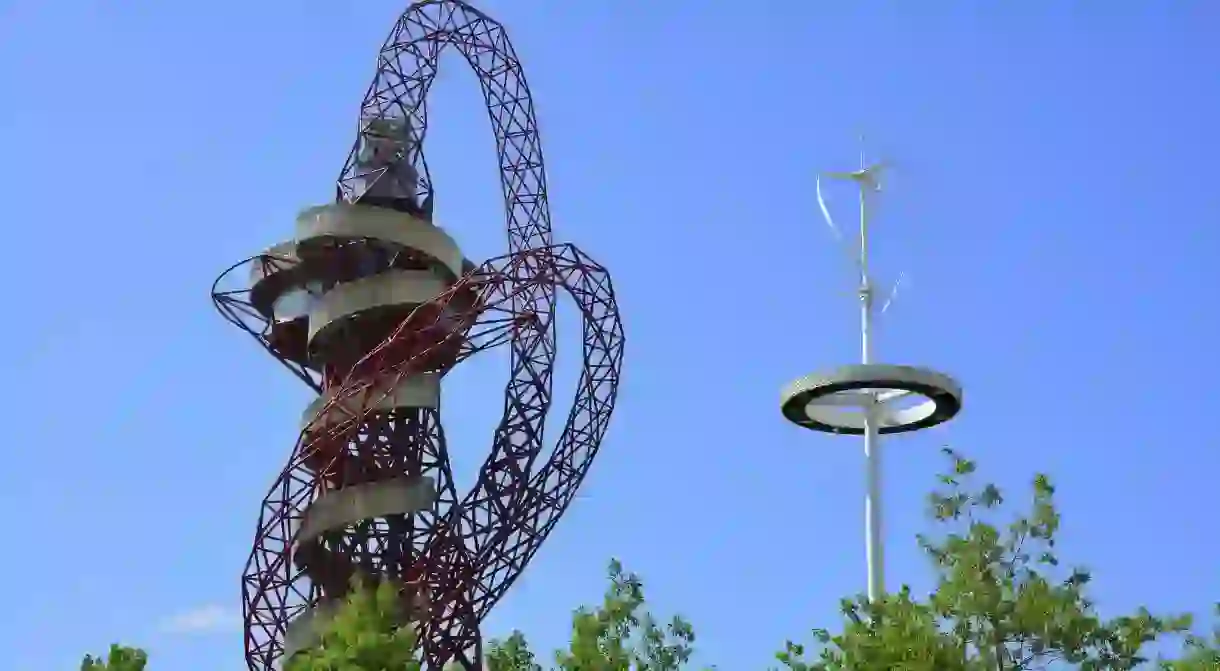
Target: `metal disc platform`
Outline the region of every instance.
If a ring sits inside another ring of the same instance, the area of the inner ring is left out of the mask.
[[[956,381],[946,375],[927,369],[909,366],[881,364],[858,364],[841,367],[825,373],[817,373],[800,378],[787,386],[781,394],[781,411],[789,421],[808,429],[836,434],[864,435],[866,418],[870,412],[877,422],[877,433],[884,434],[910,432],[938,425],[954,417],[962,408],[962,390]]]

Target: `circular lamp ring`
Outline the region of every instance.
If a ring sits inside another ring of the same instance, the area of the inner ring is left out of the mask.
[[[948,376],[926,369],[908,366],[881,364],[861,364],[842,367],[829,372],[810,375],[792,382],[781,395],[781,410],[789,421],[808,429],[837,434],[863,435],[866,415],[871,414],[879,424],[878,434],[890,434],[914,431],[938,425],[954,417],[962,408],[962,392],[960,386]],[[895,401],[909,399],[913,396],[923,398],[917,405],[900,408],[892,407]]]

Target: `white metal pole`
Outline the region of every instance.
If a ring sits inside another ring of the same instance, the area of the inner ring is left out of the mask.
[[[877,397],[875,391],[870,390],[864,410],[864,444],[866,475],[865,520],[867,576],[867,594],[870,601],[878,599],[884,591],[884,556],[882,536],[881,449],[876,418]],[[866,200],[869,183],[863,180],[860,185],[860,286],[862,349],[862,363],[871,364],[871,327],[873,303],[873,289],[868,270],[868,225]]]

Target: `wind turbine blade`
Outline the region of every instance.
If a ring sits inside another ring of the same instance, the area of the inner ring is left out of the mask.
[[[831,172],[822,173],[829,178],[835,179],[857,181],[860,175],[859,172],[851,172],[831,171]]]
[[[887,298],[880,311],[880,314],[884,314],[895,300],[898,294],[900,288],[905,277],[905,273],[900,273],[898,278],[895,282]]]
[[[888,163],[883,161],[871,165],[863,169],[857,173],[857,180],[862,187],[870,189],[877,192],[881,191],[881,187],[880,174],[888,168]]]
[[[837,241],[842,242],[844,237],[841,232],[835,224],[824,199],[820,184],[820,175],[816,180],[816,194],[819,206],[825,221]]]

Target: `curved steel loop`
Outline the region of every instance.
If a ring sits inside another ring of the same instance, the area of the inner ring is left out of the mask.
[[[258,660],[270,670],[283,653],[287,622],[318,603],[322,591],[292,559],[290,548],[305,511],[320,495],[318,480],[350,454],[326,448],[346,442],[350,435],[366,428],[386,392],[376,385],[386,379],[369,366],[367,354],[340,388],[316,411],[321,417],[341,408],[341,420],[313,433],[303,427],[288,463],[265,497],[243,585],[243,595],[247,656]],[[440,490],[431,510],[422,512],[413,534],[415,556],[425,557],[423,540],[436,535],[437,526],[448,522],[448,511],[459,503],[448,455],[442,452],[421,469],[434,475]],[[510,324],[487,311],[478,312],[467,310],[454,313],[453,332],[464,336],[463,346],[452,366],[482,350],[507,342]],[[433,304],[447,306],[459,293],[473,289],[482,297],[492,285],[483,283],[483,274],[477,270],[465,276]],[[440,312],[430,325],[418,319],[417,309],[405,318],[388,341],[410,337],[410,330],[436,325]],[[464,547],[449,547],[447,554],[455,574],[470,574]],[[458,581],[440,579],[434,587],[438,592],[452,592]],[[326,450],[332,456],[325,463],[309,463],[319,450]],[[437,343],[421,351],[421,359],[432,355],[441,344]]]
[[[515,315],[510,307],[515,295],[540,282],[565,288],[582,311],[585,362],[567,423],[549,460],[536,472],[532,466],[541,448],[523,454],[513,448],[517,443],[542,445],[497,432],[496,447],[480,469],[476,486],[459,501],[451,489],[445,492],[420,537],[425,543],[419,554],[431,564],[452,567],[448,575],[437,579],[435,589],[466,595],[476,623],[508,589],[566,509],[595,456],[614,408],[625,340],[608,273],[572,244],[491,259],[437,298],[436,305],[447,306],[465,292],[477,291],[476,309],[456,313],[456,331],[467,335],[458,361],[503,342],[514,332],[548,328],[531,316]],[[247,603],[264,605],[251,607],[246,614],[248,631],[261,630],[260,643],[274,657],[284,636],[283,623],[317,600],[317,587],[306,593],[296,586],[301,573],[292,564],[285,551],[306,507],[317,497],[312,473],[334,467],[344,455],[335,453],[326,466],[308,463],[323,446],[344,442],[374,415],[381,397],[405,376],[418,374],[440,342],[402,360],[398,340],[411,337],[410,329],[428,328],[413,315],[403,320],[394,333],[356,365],[355,370],[319,414],[342,406],[345,418],[312,435],[303,432],[286,470],[267,495],[257,537],[264,540],[251,555],[252,574],[247,576]],[[453,483],[447,454],[432,466],[442,471],[439,481]],[[441,619],[432,626],[443,629],[475,625]],[[540,430],[542,417],[534,416],[529,430]],[[447,630],[444,638],[457,636]]]
[[[625,337],[607,271],[570,243],[487,261],[463,281],[479,286],[478,312],[460,316],[462,328],[484,321],[494,313],[508,313],[513,332],[546,328],[531,316],[512,315],[505,307],[517,292],[528,290],[526,285],[542,283],[563,287],[582,310],[584,361],[574,403],[554,451],[540,469],[533,468],[542,443],[497,431],[494,449],[480,469],[475,486],[448,515],[451,523],[440,525],[428,545],[447,542],[446,535],[455,534],[472,555],[479,594],[473,597],[475,611],[481,618],[508,589],[566,509],[587,472],[607,428],[617,394]],[[377,402],[368,395],[375,379],[377,389],[391,388],[403,377],[420,372],[418,363],[429,358],[427,349],[408,360],[393,359],[395,340],[408,336],[402,327],[356,366],[360,372],[345,383],[333,402],[362,408],[345,423],[335,425],[326,440],[334,440],[355,429]],[[437,300],[444,306],[465,289],[461,283]],[[541,431],[542,417],[534,416],[526,430]],[[294,459],[306,459],[313,448],[307,443]],[[486,348],[477,345],[465,349],[462,358]],[[537,445],[523,455],[516,444]]]
[[[424,0],[413,4],[402,14],[380,50],[377,72],[362,101],[361,118],[400,118],[408,120],[413,141],[407,143],[405,155],[398,160],[412,163],[419,175],[419,195],[426,201],[433,201],[434,194],[423,150],[428,124],[425,100],[436,75],[439,56],[450,45],[461,53],[480,80],[500,159],[501,184],[505,207],[509,256],[526,250],[550,248],[551,226],[542,150],[533,105],[522,67],[502,25],[482,12],[458,0]],[[527,436],[531,444],[518,446],[523,453],[539,451],[542,425],[537,433],[526,431],[534,414],[545,419],[551,400],[556,328],[551,316],[556,305],[553,285],[535,282],[528,292],[515,292],[512,303],[514,313],[534,315],[549,328],[517,332],[512,342],[510,367],[513,372],[504,392],[521,401],[510,405],[497,434]],[[349,202],[360,202],[354,186],[359,179],[357,161],[361,140],[358,132],[337,183],[339,194]]]
[[[479,77],[500,158],[501,184],[506,213],[509,254],[483,263],[440,296],[402,320],[392,334],[359,361],[341,382],[332,376],[324,387],[306,367],[293,371],[328,400],[300,436],[288,464],[265,498],[244,581],[247,659],[252,669],[270,669],[282,654],[287,622],[323,597],[344,593],[333,585],[335,572],[313,575],[297,565],[307,552],[293,557],[294,534],[307,507],[326,489],[389,476],[432,473],[436,481],[436,498],[429,509],[398,519],[369,520],[385,530],[355,529],[328,540],[331,554],[335,571],[356,566],[416,577],[436,600],[419,621],[427,668],[438,668],[452,658],[469,670],[478,666],[478,622],[509,588],[571,502],[597,451],[614,407],[625,339],[607,272],[572,245],[552,245],[546,181],[534,110],[519,61],[501,25],[460,0],[422,0],[406,9],[380,51],[377,74],[362,100],[360,133],[369,134],[372,157],[386,145],[374,119],[401,119],[407,123],[387,125],[410,132],[398,154],[379,154],[381,176],[419,183],[395,196],[429,220],[433,211],[433,187],[422,148],[428,125],[425,101],[436,75],[439,56],[448,45],[456,47]],[[407,376],[429,373],[440,376],[473,354],[507,342],[511,357],[504,412],[474,488],[459,500],[454,484],[438,407],[407,407],[401,412],[382,402]],[[572,408],[555,449],[539,464],[544,426],[552,399],[556,288],[567,290],[582,311],[585,362]],[[237,300],[213,290],[218,310],[276,355],[266,336],[269,324],[249,303],[249,290]],[[373,164],[358,165],[363,137],[357,137],[337,181],[337,199],[359,204]],[[369,204],[385,206],[381,194]]]
[[[477,556],[474,582],[482,593],[474,599],[475,612],[479,620],[495,605],[521,573],[570,504],[596,456],[612,415],[621,374],[625,337],[609,273],[574,245],[558,245],[548,259],[551,265],[551,281],[564,288],[582,311],[583,365],[574,400],[559,439],[549,458],[538,470],[527,473],[528,481],[524,486],[525,498],[511,509],[509,517],[488,520],[482,524],[498,532],[496,538],[487,544]],[[487,515],[480,514],[473,492],[463,500],[464,531],[476,528]]]
[[[322,383],[319,375],[303,365],[285,359],[277,353],[268,338],[271,325],[270,320],[255,308],[250,301],[249,280],[241,282],[241,288],[230,290],[222,290],[221,286],[237,271],[253,264],[260,265],[265,276],[276,270],[285,270],[296,263],[294,259],[270,254],[260,254],[248,258],[233,265],[220,274],[213,284],[211,294],[213,306],[225,320],[231,323],[251,337],[276,360],[317,393],[322,392]],[[251,276],[251,272],[244,272],[246,279]]]
[[[413,4],[401,15],[379,52],[378,71],[366,92],[361,107],[361,118],[407,118],[414,137],[401,160],[411,163],[418,170],[420,196],[428,201],[434,193],[422,149],[428,126],[425,98],[436,76],[438,58],[445,48],[452,45],[463,55],[480,80],[500,156],[501,182],[508,224],[509,254],[551,245],[551,226],[542,151],[534,109],[523,70],[503,26],[482,12],[458,0],[425,0]],[[354,185],[358,176],[356,161],[361,139],[354,142],[336,184],[342,197],[353,202],[360,200]]]

